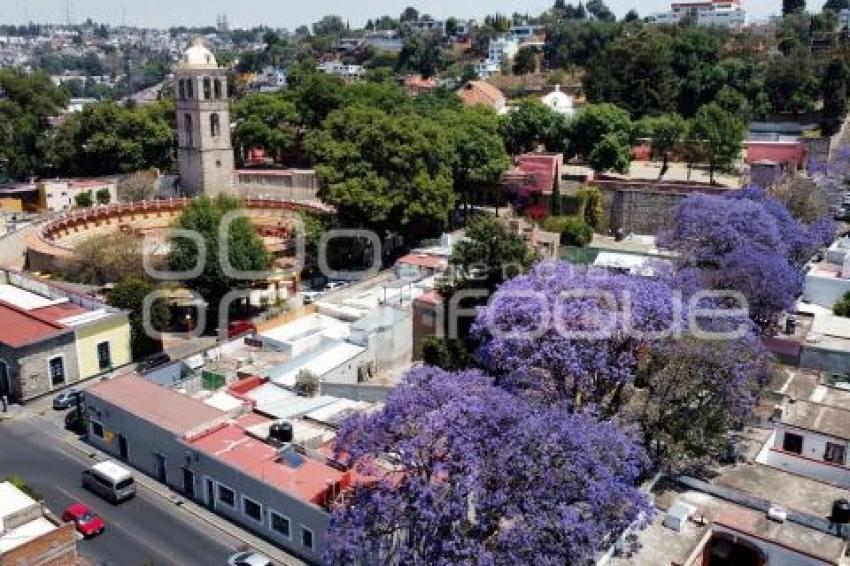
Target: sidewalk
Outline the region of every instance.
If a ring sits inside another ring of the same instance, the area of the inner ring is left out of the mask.
[[[236,525],[201,506],[186,499],[180,494],[172,490],[167,486],[137,471],[134,475],[137,485],[157,495],[168,502],[182,509],[212,527],[242,542],[248,547],[264,554],[279,564],[287,566],[302,566],[306,563],[286,553],[276,546],[242,529]],[[77,450],[93,461],[99,461],[111,458],[107,455],[85,443],[71,433],[65,433],[65,440],[73,448]]]

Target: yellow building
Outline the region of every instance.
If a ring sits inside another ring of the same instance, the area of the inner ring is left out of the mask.
[[[0,210],[11,212],[23,212],[23,205],[21,199],[15,198],[4,197],[0,199]]]
[[[76,345],[79,374],[80,379],[85,379],[124,365],[129,364],[132,360],[130,345],[130,330],[126,313],[113,313],[108,316],[100,318],[75,326]]]

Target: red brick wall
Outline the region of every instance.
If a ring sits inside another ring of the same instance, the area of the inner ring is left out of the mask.
[[[77,553],[74,524],[67,523],[53,531],[14,549],[0,556],[0,566],[74,566],[79,563]]]

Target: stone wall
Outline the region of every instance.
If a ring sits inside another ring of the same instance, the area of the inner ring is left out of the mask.
[[[11,401],[27,401],[63,386],[79,381],[79,373],[76,350],[76,342],[74,332],[70,330],[47,340],[43,340],[20,348],[11,348],[0,343],[0,360],[6,362],[9,375],[8,393]],[[50,379],[48,360],[56,356],[63,356],[65,381],[55,387]],[[0,392],[6,388],[6,384],[0,384]]]

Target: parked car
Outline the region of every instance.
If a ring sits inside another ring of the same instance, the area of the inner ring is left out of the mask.
[[[347,285],[347,282],[341,281],[329,281],[325,286],[325,291],[332,291],[343,288]]]
[[[227,562],[229,566],[274,566],[273,560],[261,553],[252,551],[243,551],[230,556]]]
[[[70,431],[80,435],[86,432],[88,424],[86,412],[83,410],[75,410],[69,411],[65,416],[65,428]]]
[[[324,295],[324,291],[302,291],[303,303],[306,305],[312,304],[322,296]]]
[[[82,472],[82,480],[83,486],[115,504],[133,497],[136,493],[136,488],[134,478],[130,470],[112,461],[103,461]]]
[[[256,326],[251,320],[237,320],[229,323],[228,328],[228,338],[232,339],[240,336],[256,332]]]
[[[170,357],[164,352],[160,352],[147,357],[137,364],[137,372],[144,373],[152,370],[167,364],[171,361]]]
[[[91,537],[101,534],[105,529],[106,525],[103,519],[86,505],[78,502],[69,506],[62,515],[62,520],[66,522],[74,522],[77,531],[85,537]]]
[[[64,410],[76,405],[83,400],[83,393],[75,389],[68,389],[63,391],[53,399],[53,410]]]

